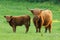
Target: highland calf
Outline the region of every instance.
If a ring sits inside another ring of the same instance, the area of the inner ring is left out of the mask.
[[[16,26],[20,26],[25,25],[26,29],[26,34],[28,32],[30,24],[30,16],[26,15],[24,16],[4,16],[9,24],[10,24],[11,27],[12,25],[13,31],[14,32],[16,32]]]
[[[41,31],[41,26],[45,26],[45,31],[46,33],[48,28],[50,34],[51,32],[52,20],[52,14],[51,10],[46,10],[34,9],[29,10],[31,11],[34,16],[33,21],[36,28],[36,32],[40,31],[39,32]]]

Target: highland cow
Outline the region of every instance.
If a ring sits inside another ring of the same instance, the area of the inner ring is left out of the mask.
[[[36,32],[39,32],[37,31],[41,32],[41,27],[44,26],[45,26],[45,33],[46,33],[48,28],[50,34],[51,32],[52,20],[52,14],[51,10],[46,10],[34,9],[29,10],[31,11],[34,16],[33,21],[36,28]]]

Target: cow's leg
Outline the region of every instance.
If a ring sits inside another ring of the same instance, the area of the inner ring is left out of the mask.
[[[39,26],[37,23],[37,21],[35,25],[36,29],[36,34],[38,32]]]
[[[51,24],[49,24],[48,29],[49,29],[49,33],[51,33]]]
[[[41,32],[41,26],[39,26],[39,32]]]
[[[12,29],[13,27],[13,32],[16,32],[16,26],[13,25]]]
[[[42,28],[41,24],[42,23],[38,24],[39,33],[40,31],[41,33],[41,26]]]
[[[45,27],[45,33],[47,33],[47,28],[49,27]]]
[[[34,25],[36,29],[36,34],[38,32],[38,28],[36,24],[36,22],[37,21],[33,20]]]
[[[36,30],[36,34],[38,31],[38,27],[34,21],[34,23]]]
[[[36,34],[38,31],[38,27],[36,27]]]

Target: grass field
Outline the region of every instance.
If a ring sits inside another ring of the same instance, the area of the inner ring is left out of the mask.
[[[20,2],[6,1],[0,1],[0,40],[60,40],[60,5],[52,3],[47,2],[41,3],[34,3],[24,2]],[[32,19],[33,17],[32,13],[28,10],[26,9],[28,8],[35,8],[48,9],[52,10],[53,14],[53,20],[52,29],[52,33],[47,33],[49,32],[45,33],[44,32],[44,27],[42,27],[41,33],[35,33],[35,28],[33,24],[33,22],[31,22],[31,25],[28,33],[26,35],[25,30],[25,29],[24,25],[19,27],[18,25],[17,30],[17,32],[15,33],[13,33],[12,29],[6,21],[4,17],[4,15],[10,15],[14,16],[25,15],[30,15]]]

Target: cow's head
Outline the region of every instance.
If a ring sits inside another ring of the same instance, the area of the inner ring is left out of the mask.
[[[30,9],[30,11],[31,11],[33,15],[39,15],[42,11],[43,10],[37,9]]]

